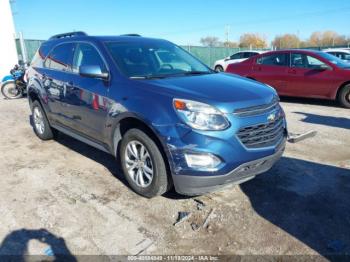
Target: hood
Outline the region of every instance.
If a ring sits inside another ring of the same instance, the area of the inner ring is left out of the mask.
[[[222,73],[216,73],[212,74],[200,75],[181,77],[172,77],[163,79],[151,80],[141,80],[145,83],[152,86],[153,91],[160,93],[164,93],[175,98],[180,98],[193,100],[206,103],[215,106],[223,112],[226,113],[231,113],[236,109],[266,104],[270,103],[273,98],[277,95],[276,91],[272,88],[258,82],[232,74]]]

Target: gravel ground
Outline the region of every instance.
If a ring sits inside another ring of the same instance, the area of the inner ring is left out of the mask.
[[[313,129],[318,131],[317,137],[294,144],[288,144],[284,157],[268,172],[244,184],[228,188],[222,191],[195,198],[182,197],[173,192],[150,200],[141,197],[132,192],[125,183],[112,156],[99,151],[62,134],[55,140],[42,142],[34,134],[29,120],[30,113],[26,99],[10,100],[0,99],[0,153],[0,209],[1,215],[0,240],[0,254],[35,254],[42,255],[62,253],[78,255],[99,254],[196,254],[283,255],[350,254],[350,110],[339,108],[334,103],[321,101],[289,99],[281,102],[286,112],[290,131],[301,132]],[[174,226],[179,211],[191,212],[189,218],[181,224]],[[210,213],[206,228],[201,227]],[[198,204],[194,199],[202,201],[204,205]]]

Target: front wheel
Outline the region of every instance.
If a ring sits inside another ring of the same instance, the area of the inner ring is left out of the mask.
[[[350,108],[350,84],[348,84],[341,89],[339,93],[338,100],[341,105],[346,108]]]
[[[223,72],[224,70],[224,68],[220,65],[218,65],[215,67],[215,71],[218,72]]]
[[[10,99],[15,99],[19,98],[23,96],[23,93],[20,87],[19,89],[14,81],[6,81],[6,82],[2,84],[1,88],[1,92],[5,98]]]
[[[168,190],[170,181],[168,179],[166,164],[158,147],[154,141],[145,133],[139,129],[130,129],[124,135],[121,143],[120,152],[120,156],[123,172],[129,184],[136,193],[149,198],[163,194]]]

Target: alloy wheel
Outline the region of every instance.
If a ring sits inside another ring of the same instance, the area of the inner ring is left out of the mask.
[[[33,117],[35,128],[39,134],[43,134],[45,130],[45,125],[43,115],[41,111],[38,107],[35,107],[33,111]]]
[[[150,185],[152,182],[154,174],[154,170],[152,160],[148,151],[146,147],[139,141],[133,140],[128,143],[126,147],[125,154],[125,163],[127,170],[128,174],[134,183],[138,186],[144,188]]]

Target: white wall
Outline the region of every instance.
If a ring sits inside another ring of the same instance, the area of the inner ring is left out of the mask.
[[[18,61],[16,47],[14,38],[15,32],[12,14],[10,6],[9,0],[0,0],[0,11],[1,9],[0,16],[0,82],[4,75],[8,75],[10,70]]]

